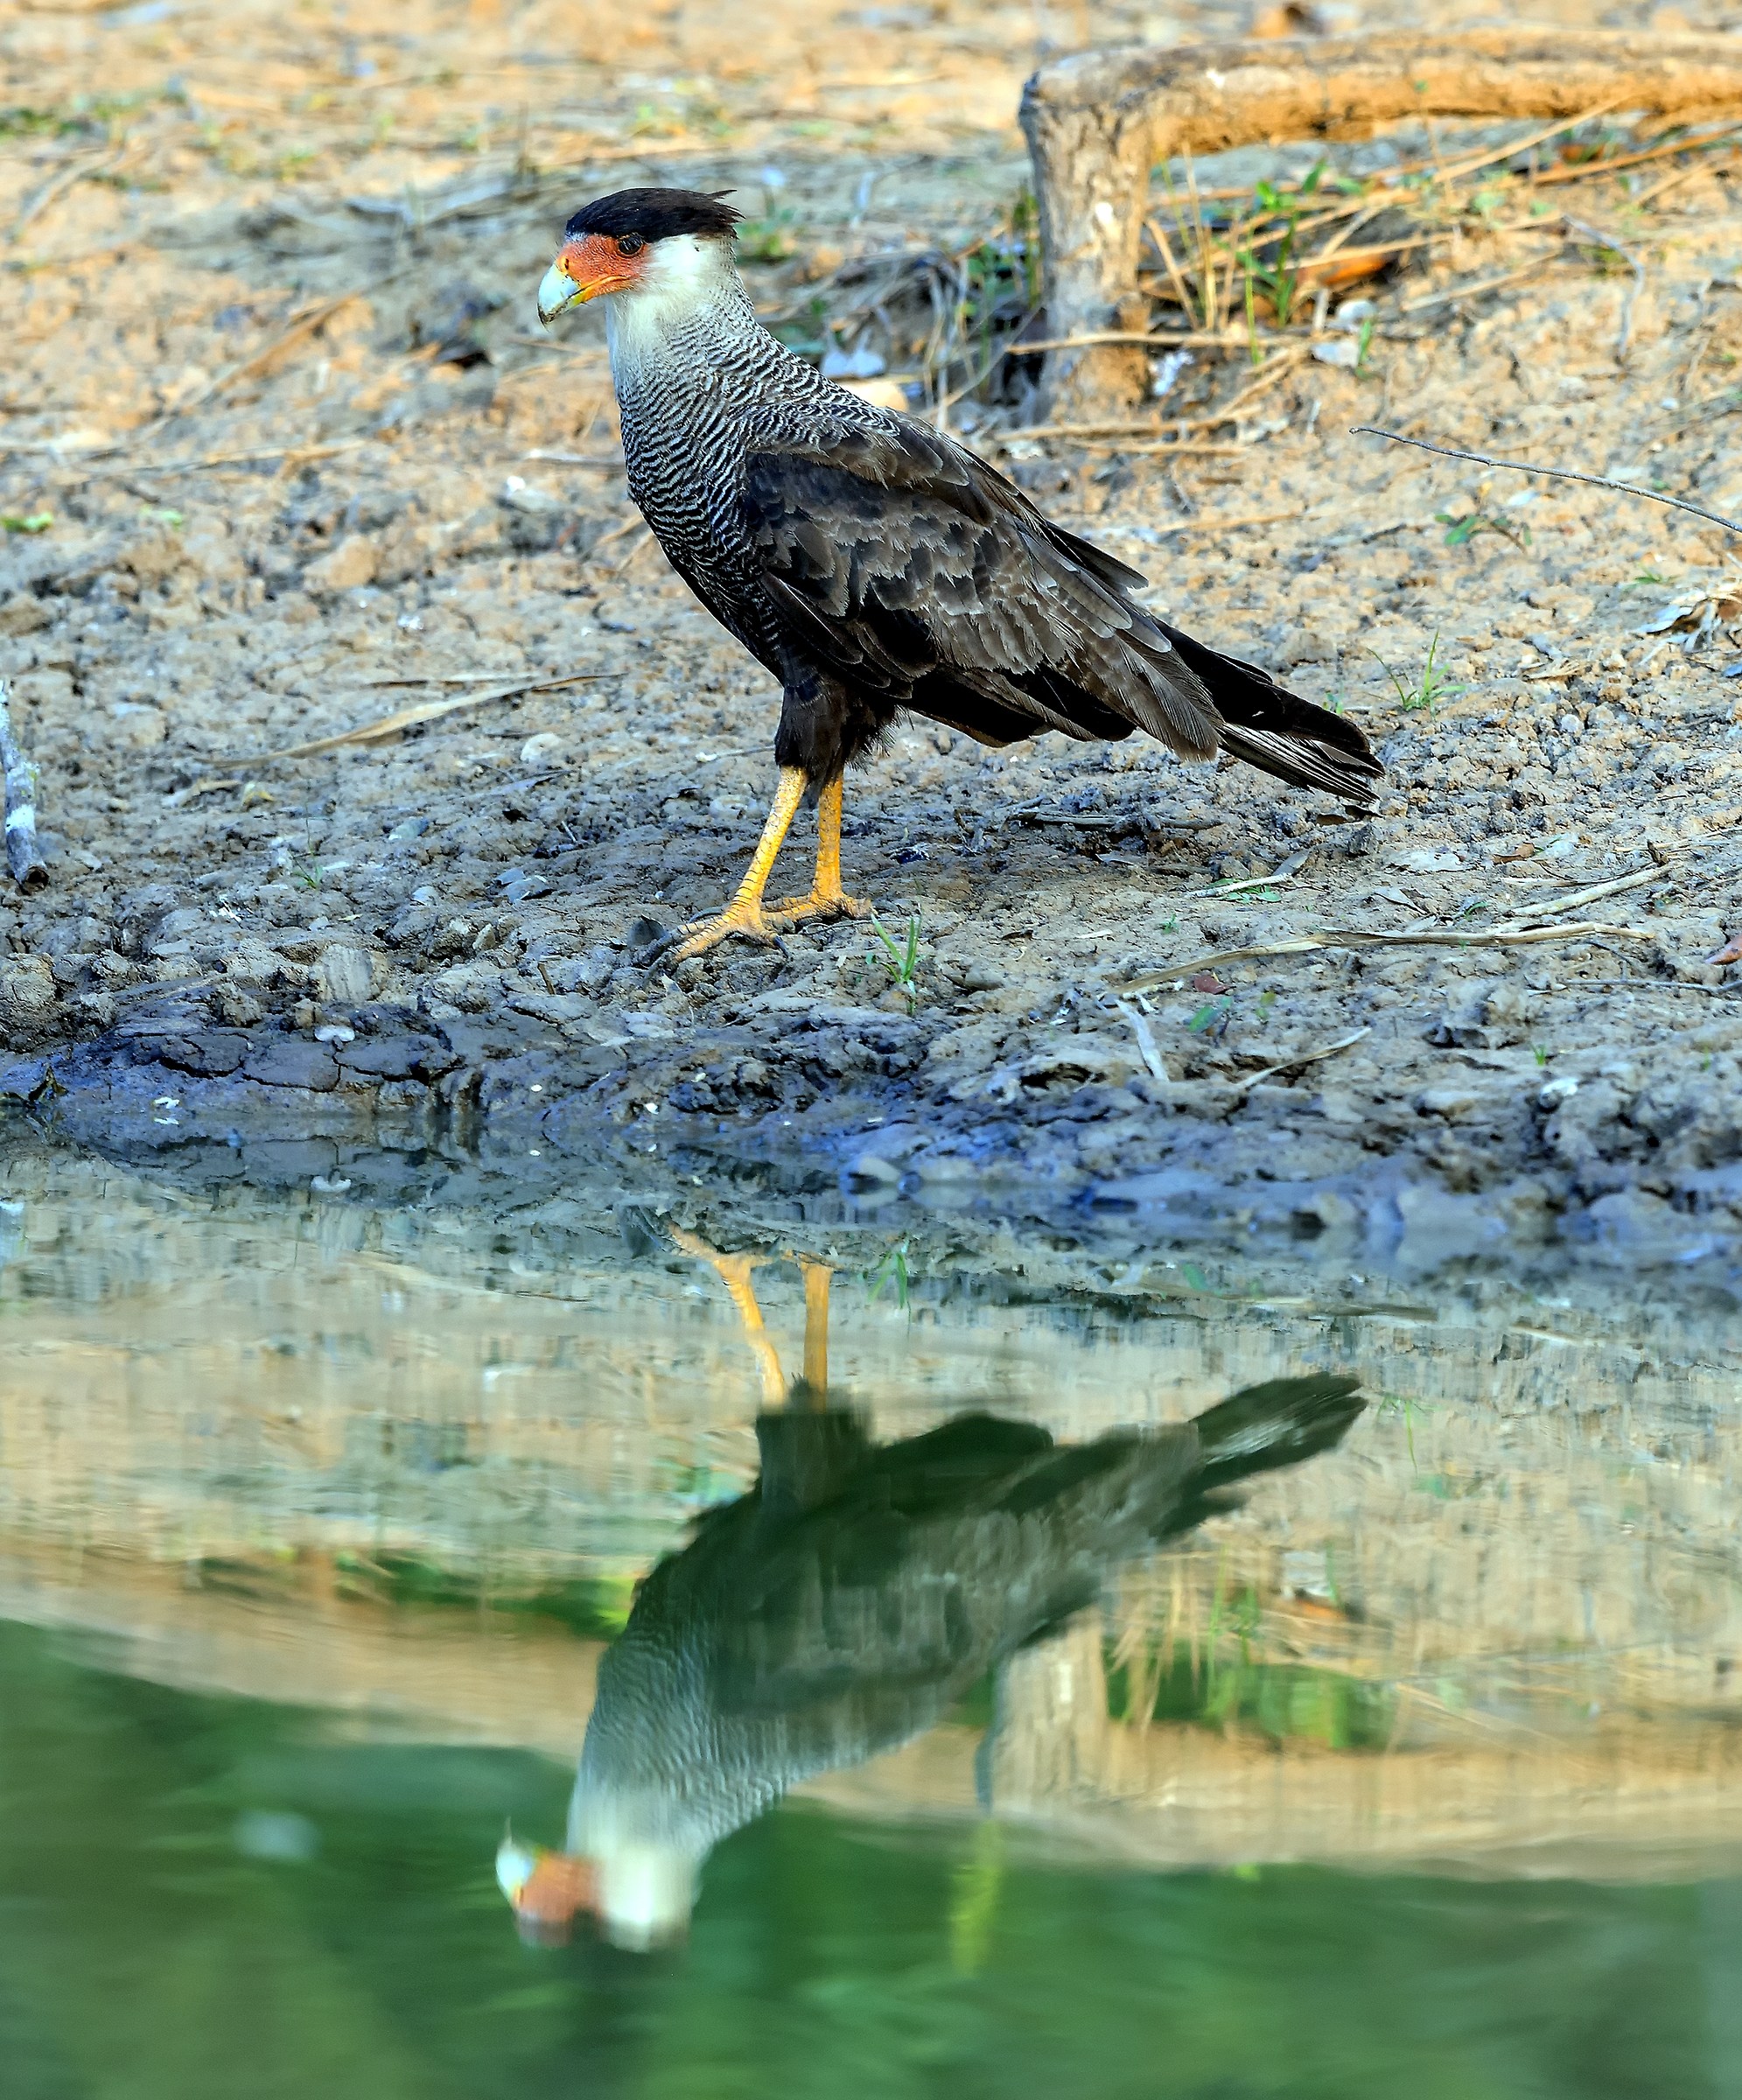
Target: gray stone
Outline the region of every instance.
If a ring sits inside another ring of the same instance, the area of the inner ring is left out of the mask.
[[[862,1152],[852,1160],[845,1170],[847,1179],[851,1182],[893,1186],[901,1180],[901,1170],[889,1160],[868,1152]]]
[[[425,1036],[399,1035],[391,1037],[365,1039],[336,1047],[336,1060],[346,1074],[396,1080],[416,1077],[433,1077],[457,1061],[453,1054]]]
[[[6,1018],[22,1020],[40,1018],[53,1009],[56,990],[52,965],[48,957],[31,954],[11,958],[0,964],[0,1007],[3,1007]]]
[[[374,956],[365,948],[334,943],[325,948],[315,970],[325,999],[335,1004],[353,1004],[367,1000],[374,986]]]
[[[155,1057],[164,1064],[201,1076],[215,1077],[230,1075],[241,1067],[248,1050],[247,1039],[241,1035],[216,1032],[164,1036],[152,1044]]]
[[[268,1085],[300,1088],[319,1092],[331,1091],[337,1084],[339,1068],[323,1046],[297,1036],[277,1038],[250,1051],[242,1067],[245,1076]]]
[[[617,966],[618,956],[609,946],[596,947],[582,956],[540,963],[539,973],[553,992],[565,994],[579,991],[595,992],[607,984]]]

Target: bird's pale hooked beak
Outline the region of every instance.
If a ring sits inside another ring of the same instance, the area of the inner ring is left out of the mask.
[[[537,313],[542,325],[548,327],[556,316],[570,306],[616,291],[634,282],[639,271],[618,249],[615,242],[592,234],[566,242],[542,281],[537,293]]]

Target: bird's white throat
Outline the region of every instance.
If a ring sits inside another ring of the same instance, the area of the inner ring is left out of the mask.
[[[614,379],[668,360],[677,340],[693,334],[697,319],[717,314],[729,326],[746,317],[753,323],[753,312],[735,267],[729,242],[718,238],[675,234],[651,244],[647,263],[638,284],[613,295],[606,303],[607,341]]]

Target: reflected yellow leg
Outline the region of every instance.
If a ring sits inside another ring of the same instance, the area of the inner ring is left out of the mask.
[[[832,1270],[829,1264],[799,1256],[798,1260],[803,1279],[806,1314],[802,1376],[819,1405],[829,1386],[829,1321]]]
[[[867,916],[872,908],[869,901],[848,896],[843,887],[840,855],[844,781],[839,776],[821,791],[818,802],[819,836],[813,888],[808,896],[785,900],[768,907],[768,920],[785,928],[808,919]]]
[[[782,767],[775,796],[756,850],[731,903],[714,919],[696,922],[685,930],[690,934],[675,950],[676,961],[704,953],[736,934],[766,942],[778,929],[765,918],[762,898],[772,868],[807,787],[807,776],[800,768]]]
[[[719,1276],[738,1312],[747,1342],[757,1360],[764,1404],[779,1405],[786,1396],[786,1382],[776,1350],[768,1333],[751,1279],[755,1268],[766,1264],[764,1257],[723,1254],[693,1234],[675,1226],[671,1228],[673,1241],[679,1250],[707,1263]]]

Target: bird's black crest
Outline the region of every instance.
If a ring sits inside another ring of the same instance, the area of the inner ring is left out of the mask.
[[[615,238],[635,234],[649,242],[680,234],[730,236],[742,214],[722,200],[729,192],[706,193],[670,187],[643,187],[623,190],[594,200],[571,216],[565,231],[570,239],[590,234]]]

